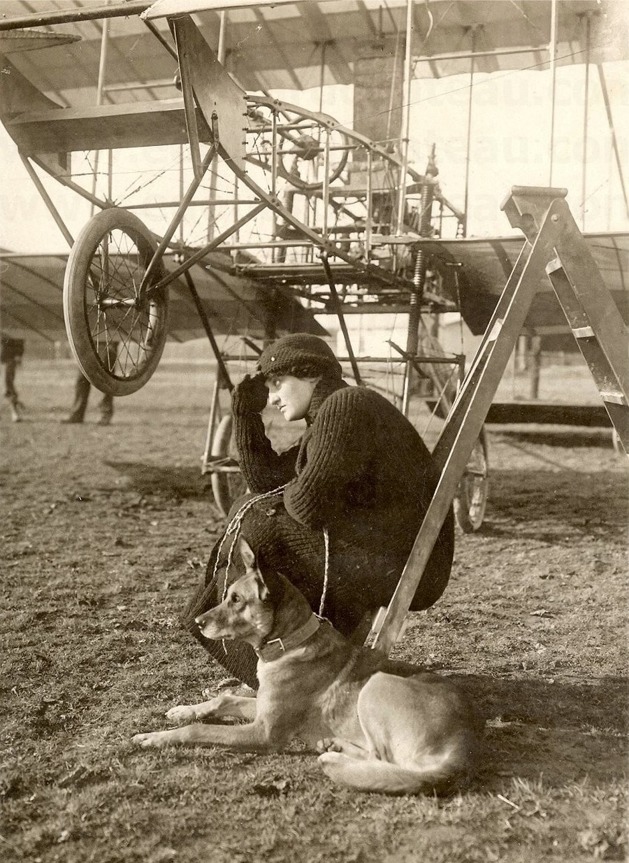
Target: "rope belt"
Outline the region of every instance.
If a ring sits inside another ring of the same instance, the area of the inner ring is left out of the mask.
[[[232,563],[233,553],[242,525],[244,518],[249,510],[260,501],[281,495],[286,487],[286,483],[270,491],[258,494],[244,502],[231,519],[226,528],[218,548],[213,573],[213,578],[218,579],[218,568],[223,546],[228,537],[234,535],[228,551],[221,602],[225,599],[228,587],[228,576]],[[324,550],[324,569],[322,590],[318,613],[318,618],[323,618],[326,597],[328,588],[330,555],[329,536],[327,528],[323,528]],[[318,623],[317,615],[313,616],[303,628],[313,626],[312,618]],[[284,651],[284,647],[277,647],[282,655]],[[227,650],[223,639],[223,648],[226,654]],[[314,633],[314,629],[306,637]],[[257,654],[266,661],[270,661],[263,657]]]

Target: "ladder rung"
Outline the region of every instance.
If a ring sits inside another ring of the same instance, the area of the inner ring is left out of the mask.
[[[563,266],[560,259],[556,257],[546,265],[546,271],[548,275],[563,269]]]
[[[627,404],[627,400],[623,393],[614,391],[614,392],[605,391],[601,391],[601,396],[604,402],[626,406]]]
[[[573,327],[573,333],[576,339],[583,338],[591,338],[595,335],[592,326]]]

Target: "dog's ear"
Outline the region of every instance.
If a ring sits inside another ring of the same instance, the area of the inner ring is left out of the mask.
[[[258,561],[254,552],[251,547],[245,539],[241,537],[240,542],[240,550],[241,556],[247,570],[255,572],[255,578],[258,591],[258,596],[261,601],[267,601],[271,597],[278,602],[284,596],[284,576],[276,572],[270,567],[265,567],[266,571],[265,575],[262,574],[261,569],[264,561]]]
[[[260,571],[256,570],[255,574],[256,584],[258,591],[258,596],[260,600],[264,602],[268,600],[271,594],[270,589]]]
[[[271,592],[270,587],[266,582],[258,566],[255,554],[248,542],[244,538],[240,538],[240,551],[243,562],[247,570],[255,572],[255,579],[258,592],[258,598],[262,601],[266,601],[269,597]]]
[[[282,599],[284,595],[285,585],[284,576],[272,570],[267,571],[263,576],[259,568],[256,571],[256,580],[258,587],[258,592],[259,598],[263,601],[272,600],[274,605],[277,605]]]
[[[256,569],[256,561],[255,554],[247,541],[243,538],[240,539],[240,551],[242,559],[247,569]]]

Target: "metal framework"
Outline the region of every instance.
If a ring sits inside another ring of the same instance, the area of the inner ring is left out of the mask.
[[[82,345],[89,348],[110,337],[107,318],[116,320],[116,337],[122,332],[137,343],[122,356],[139,356],[142,366],[154,347],[153,332],[165,330],[165,299],[169,286],[185,282],[218,362],[220,386],[230,387],[229,375],[195,285],[191,267],[210,268],[209,256],[220,247],[231,255],[232,271],[262,286],[269,296],[286,286],[313,309],[338,314],[354,376],[360,383],[360,374],[344,324],[344,313],[365,309],[367,296],[374,299],[379,311],[403,311],[408,314],[406,347],[392,346],[405,365],[402,408],[407,413],[414,375],[425,368],[450,405],[453,395],[438,372],[446,362],[462,371],[462,358],[421,353],[421,313],[459,310],[457,276],[446,263],[441,268],[431,246],[441,241],[443,224],[450,217],[456,236],[466,236],[466,216],[446,201],[439,188],[433,152],[423,175],[410,168],[408,156],[410,91],[417,12],[412,0],[395,2],[399,32],[402,9],[405,13],[404,119],[398,152],[338,123],[329,116],[262,95],[247,95],[225,68],[225,15],[221,15],[218,54],[211,49],[196,20],[180,13],[189,0],[163,0],[158,6],[175,11],[168,21],[174,45],[148,16],[143,22],[178,65],[179,100],[108,104],[117,87],[107,83],[110,18],[144,10],[148,4],[132,3],[102,8],[30,17],[29,25],[102,19],[95,107],[71,110],[38,93],[33,111],[10,112],[5,124],[20,147],[22,159],[68,243],[74,242],[34,169],[34,164],[105,213],[113,208],[111,153],[118,146],[142,146],[155,142],[188,145],[193,175],[187,186],[181,170],[179,200],[153,205],[175,210],[158,237],[125,216],[124,225],[134,225],[132,239],[142,246],[141,267],[122,289],[108,284],[114,260],[127,262],[128,252],[111,253],[108,236],[121,228],[115,214],[97,224],[110,226],[99,238],[86,271],[74,267],[75,300],[66,306],[76,312],[75,334],[92,314],[94,328]],[[95,184],[86,189],[71,178],[67,154],[80,149],[107,150],[107,192],[99,197]],[[478,24],[465,29],[472,42],[472,53],[460,52],[458,59],[469,59],[470,91],[467,122],[466,201],[468,196],[474,77],[479,62],[501,56],[500,50],[477,52]],[[131,392],[147,378],[125,368],[101,369],[94,350],[96,385],[122,387],[113,394]],[[185,243],[183,219],[193,206],[207,206],[209,220],[205,242]],[[551,0],[550,41],[534,50],[549,50],[553,86],[551,137],[554,133],[555,52],[559,26],[556,0]],[[324,31],[317,2],[297,10]],[[232,195],[219,188],[218,164],[230,170]],[[26,25],[24,20],[0,21],[0,32]],[[176,252],[178,265],[162,267],[166,252]],[[586,17],[586,58],[590,61],[590,16]],[[226,223],[219,223],[218,209],[228,203],[230,210]],[[254,12],[277,42],[269,23],[253,2]],[[201,200],[197,195],[209,176],[209,195]],[[126,204],[129,210],[147,208],[151,205],[141,201]],[[425,60],[433,64],[444,58],[436,52]],[[81,363],[82,348],[75,353],[89,378],[91,369]],[[19,73],[13,79],[32,95]],[[84,294],[93,293],[89,315]],[[322,49],[321,87],[327,52]],[[148,93],[157,81],[140,84]],[[256,226],[265,218],[264,237]],[[425,41],[433,32],[432,12],[431,18]],[[583,128],[587,134],[587,98]],[[583,191],[587,184],[583,165]]]

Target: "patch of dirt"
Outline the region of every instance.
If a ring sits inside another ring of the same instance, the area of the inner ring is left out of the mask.
[[[222,751],[139,753],[128,744],[134,732],[164,726],[163,712],[177,702],[193,701],[225,676],[180,627],[178,619],[223,523],[213,505],[208,481],[200,476],[211,381],[207,369],[163,364],[144,391],[117,401],[113,425],[97,426],[96,395],[84,426],[60,425],[72,397],[72,364],[33,362],[24,365],[17,384],[28,409],[22,424],[11,424],[7,410],[1,411],[0,615],[3,649],[0,659],[0,798],[3,807],[0,852],[3,859],[78,863],[209,859],[213,861],[414,861],[503,861],[624,859],[627,677],[626,633],[627,463],[613,451],[609,432],[550,428],[489,429],[490,494],[485,523],[477,535],[458,534],[455,565],[446,595],[429,612],[414,614],[394,654],[457,678],[476,697],[488,721],[485,763],[474,789],[451,801],[393,800],[336,789],[320,774],[315,759],[299,750],[277,757],[236,756]]]

